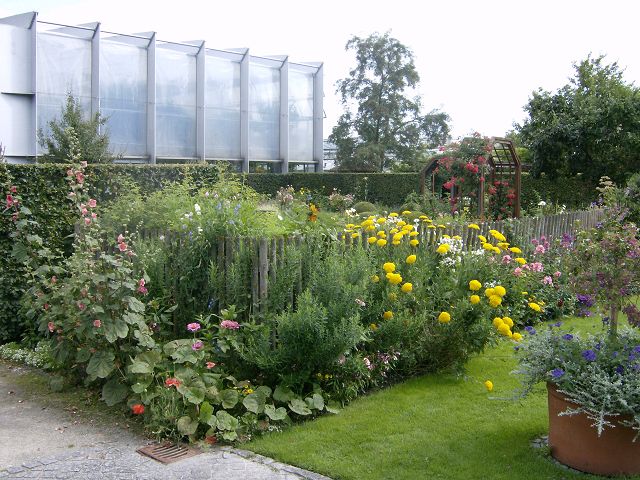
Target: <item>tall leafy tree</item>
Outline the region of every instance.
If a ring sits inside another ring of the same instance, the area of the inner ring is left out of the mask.
[[[579,173],[594,181],[605,175],[621,182],[634,172],[640,170],[640,91],[635,85],[624,82],[623,72],[616,63],[606,64],[603,56],[595,58],[590,57],[574,65],[575,74],[567,84],[554,93],[541,90],[534,91],[525,109],[529,116],[522,125],[515,125],[524,144],[532,154],[533,172],[536,176],[544,173],[552,177],[575,175]]]
[[[113,161],[113,156],[109,149],[109,138],[107,133],[99,131],[107,120],[99,112],[86,118],[78,101],[70,92],[67,96],[66,102],[61,111],[61,116],[49,122],[50,133],[46,134],[43,130],[38,130],[38,139],[41,146],[45,149],[45,153],[38,159],[43,163],[61,163],[70,162],[76,152],[75,147],[79,144],[79,153],[80,159],[89,163],[107,163]]]
[[[329,138],[337,147],[337,163],[339,169],[355,171],[384,171],[400,163],[418,170],[418,161],[424,154],[425,149],[444,144],[449,138],[448,114],[437,111],[422,115],[420,97],[410,97],[410,91],[418,86],[419,77],[411,50],[387,33],[383,35],[375,33],[366,38],[354,37],[348,41],[345,48],[355,52],[356,66],[349,73],[348,77],[337,82],[337,88],[344,110]]]

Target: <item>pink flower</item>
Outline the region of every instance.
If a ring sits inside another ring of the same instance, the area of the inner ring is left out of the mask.
[[[180,386],[182,382],[179,379],[175,378],[167,378],[165,381],[165,386],[169,388],[172,386],[178,387]]]
[[[502,263],[504,264],[508,264],[510,263],[512,259],[511,256],[507,255],[504,255],[502,259]]]
[[[87,161],[81,161],[80,164],[82,168],[86,168],[88,164]]]
[[[46,312],[50,307],[51,306],[47,303],[46,302],[43,306],[43,308]]]
[[[138,281],[138,285],[142,287],[144,287],[146,284],[145,280],[146,279],[142,278]]]
[[[364,363],[367,368],[367,369],[372,370],[374,367],[371,363],[368,357],[365,357],[363,360]]]
[[[51,277],[51,283],[54,284],[57,282],[57,278],[55,275]]]
[[[119,247],[120,252],[125,252],[127,249],[127,244],[123,242],[122,242],[118,244],[118,249]]]
[[[125,237],[121,234],[119,234],[117,238],[117,243],[123,243],[125,239]]]
[[[11,186],[10,188],[10,192],[13,193],[17,193],[17,187],[15,186]]]
[[[81,172],[76,172],[75,176],[78,184],[83,184],[85,178],[83,173]]]
[[[545,285],[553,285],[553,281],[552,277],[547,275],[547,276],[544,277],[542,283]]]
[[[89,207],[91,208],[95,208],[97,204],[97,201],[94,199],[90,199],[88,203]]]
[[[89,213],[87,209],[88,208],[82,208],[81,213],[84,216],[88,214]]]
[[[187,325],[187,330],[189,330],[191,332],[195,332],[201,329],[201,325],[197,322],[195,322]]]
[[[536,254],[544,254],[546,251],[545,246],[540,244],[536,246],[535,251]]]
[[[48,328],[49,332],[53,333],[55,330],[55,326],[53,322],[49,322],[48,324]]]
[[[73,169],[68,169],[66,173],[68,177],[70,177],[74,175],[74,173]]]
[[[513,274],[518,277],[522,275],[523,269],[519,267],[517,267],[516,269],[515,267]]]
[[[537,272],[543,272],[543,264],[540,262],[534,262],[530,264],[529,264],[532,271]]]
[[[198,340],[192,344],[192,350],[197,351],[201,350],[204,346],[204,344],[203,342]]]
[[[76,195],[75,192],[69,192],[68,196],[70,197],[74,197]]]
[[[77,308],[78,306],[79,310],[84,311],[86,309],[86,305],[85,304],[81,302],[77,302]]]
[[[226,329],[232,329],[236,330],[240,328],[240,326],[238,322],[230,320],[224,320],[220,323],[220,327]]]
[[[143,286],[139,286],[141,287],[138,287],[137,292],[141,294],[146,295],[148,292],[147,288]]]
[[[559,278],[561,276],[561,272],[559,271],[555,271],[553,275],[557,278]]]
[[[207,369],[211,369],[215,367],[217,364],[214,362],[209,361],[207,362],[206,363],[206,367]]]
[[[97,214],[94,212],[91,213],[91,218],[94,219],[98,218],[97,217]]]
[[[96,328],[100,328],[101,326],[101,320],[97,319],[95,321],[94,319],[93,326]]]
[[[85,216],[84,221],[85,225],[90,225],[92,220],[90,219],[92,218],[86,217]]]

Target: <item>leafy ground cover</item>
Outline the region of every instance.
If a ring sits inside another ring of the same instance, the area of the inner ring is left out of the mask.
[[[534,448],[531,442],[547,433],[548,420],[545,388],[541,384],[533,394],[521,401],[509,401],[519,384],[518,378],[509,373],[517,366],[512,343],[506,341],[471,360],[463,377],[446,374],[433,374],[417,378],[354,401],[337,416],[328,416],[256,439],[245,447],[258,453],[325,474],[335,479],[486,479],[587,479],[600,478],[571,471],[551,461],[547,448]],[[601,320],[596,318],[572,318],[563,323],[562,329],[591,333],[601,330]],[[488,394],[483,384],[488,378],[494,383],[494,390]]]

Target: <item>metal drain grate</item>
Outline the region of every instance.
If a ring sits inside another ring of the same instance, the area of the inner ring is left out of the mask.
[[[191,447],[166,442],[168,443],[157,444],[153,444],[137,449],[136,451],[141,454],[149,457],[164,464],[167,464],[179,461],[202,453],[200,450]]]

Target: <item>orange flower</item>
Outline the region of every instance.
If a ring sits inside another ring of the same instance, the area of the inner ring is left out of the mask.
[[[132,413],[135,415],[139,415],[143,414],[145,410],[145,406],[142,404],[135,404],[131,406],[132,410]]]

